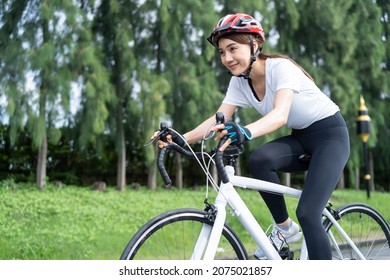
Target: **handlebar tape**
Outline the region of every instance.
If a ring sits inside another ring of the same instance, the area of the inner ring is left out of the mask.
[[[218,173],[220,176],[223,183],[227,183],[229,182],[229,178],[226,171],[224,167],[223,160],[223,152],[220,151],[220,147],[227,141],[228,137],[229,136],[225,136],[219,141],[216,152],[215,159],[216,166]]]
[[[220,176],[223,183],[229,183],[229,178],[224,167],[223,160],[223,156],[224,152],[219,151],[220,147],[228,140],[228,136],[226,136],[220,140],[217,147],[215,156],[215,160],[217,171]],[[165,154],[169,148],[165,147],[160,150],[157,162],[158,169],[163,179],[166,186],[171,186],[172,182],[165,168],[164,161]],[[173,149],[178,152],[190,158],[195,157],[190,152],[175,143],[171,143],[168,147]]]
[[[157,163],[158,169],[163,179],[166,186],[170,186],[172,183],[172,182],[165,168],[164,163],[164,159],[167,148],[161,148],[159,154]]]

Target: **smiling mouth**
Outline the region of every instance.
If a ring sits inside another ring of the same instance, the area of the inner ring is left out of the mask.
[[[237,63],[238,64],[230,65],[227,67],[231,70],[233,70],[238,67],[239,64]]]

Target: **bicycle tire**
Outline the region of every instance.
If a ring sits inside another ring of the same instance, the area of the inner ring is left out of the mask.
[[[171,260],[190,259],[193,250],[200,231],[204,224],[212,226],[213,222],[206,218],[207,212],[200,209],[178,209],[163,213],[157,216],[148,222],[134,235],[125,248],[120,258],[122,260]],[[218,248],[216,259],[248,259],[247,252],[241,241],[233,230],[225,223],[222,233],[220,242]]]
[[[350,237],[366,259],[374,260],[377,259],[390,260],[390,228],[388,224],[381,214],[376,210],[368,205],[357,203],[351,203],[340,207],[336,210],[339,214],[336,217],[337,221]],[[358,255],[354,252],[350,246],[336,229],[331,231],[338,245],[336,247],[331,241],[332,247],[332,259],[343,259],[352,260],[359,259]],[[333,225],[329,219],[325,219],[324,222],[325,229],[328,233],[332,229]]]

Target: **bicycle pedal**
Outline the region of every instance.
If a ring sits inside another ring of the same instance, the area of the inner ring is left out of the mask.
[[[280,257],[284,260],[293,260],[294,258],[294,252],[292,251],[287,247],[284,247],[280,249],[278,253],[279,253]]]

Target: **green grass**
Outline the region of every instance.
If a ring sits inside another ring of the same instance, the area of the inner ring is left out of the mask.
[[[40,191],[34,187],[22,183],[11,189],[0,183],[0,259],[5,260],[10,259],[99,260],[118,259],[131,236],[148,220],[161,212],[177,208],[203,208],[204,190],[198,191],[188,190],[180,191],[173,189],[152,191],[142,188],[138,190],[127,190],[121,193],[112,188],[108,188],[106,192],[99,192],[84,188],[69,186],[59,188],[52,186]],[[372,193],[368,200],[364,191],[336,191],[331,200],[336,207],[348,202],[355,201],[369,204],[378,210],[390,221],[390,213],[388,206],[390,199],[390,193]],[[265,228],[272,221],[269,213],[260,197],[255,191],[241,190],[240,192],[257,219],[264,221],[262,224]],[[296,200],[287,198],[290,214],[295,217]],[[242,229],[233,218],[229,216],[228,221],[237,231],[240,236]],[[210,200],[216,196],[212,192]]]

